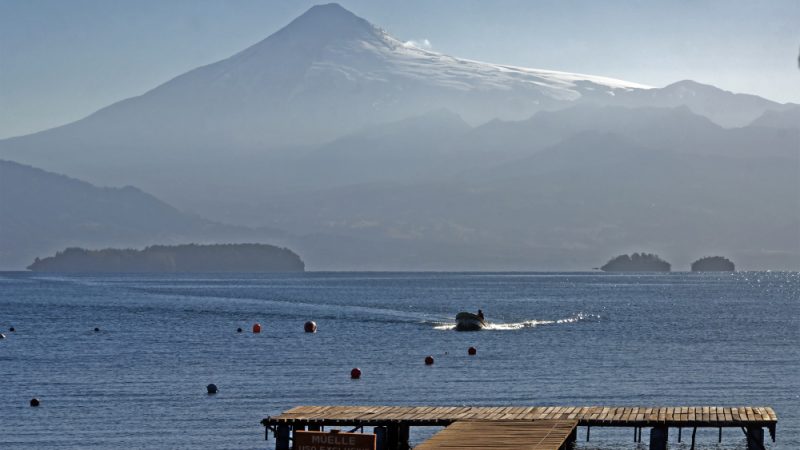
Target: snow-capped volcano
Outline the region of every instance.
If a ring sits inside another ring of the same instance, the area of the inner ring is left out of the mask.
[[[354,104],[351,113],[366,114],[365,119],[398,118],[440,108],[452,109],[470,121],[483,121],[495,118],[520,118],[529,116],[532,112],[559,102],[573,101],[584,96],[614,95],[615,90],[644,89],[644,85],[603,77],[524,68],[461,59],[415,47],[400,40],[336,4],[328,4],[313,7],[280,31],[229,59],[199,70],[205,73],[206,80],[212,79],[231,88],[257,89],[261,92],[279,86],[287,101],[300,100],[307,96],[319,101],[321,97],[333,95],[331,107],[339,109],[340,101],[355,99],[361,101]]]
[[[557,100],[575,100],[588,86],[581,86],[582,81],[590,83],[602,91],[610,92],[616,89],[648,88],[644,85],[609,78],[487,63],[457,58],[419,48],[400,40],[336,4],[328,4],[314,7],[277,33],[228,60],[236,69],[244,69],[245,73],[266,73],[257,69],[282,48],[295,53],[294,57],[305,63],[300,65],[302,81],[312,80],[318,76],[336,74],[351,82],[361,81],[396,82],[403,80],[415,80],[442,88],[468,91],[507,90],[526,87]],[[291,60],[293,55],[282,55]]]
[[[108,147],[134,145],[137,153],[155,148],[172,150],[225,147],[227,151],[263,149],[288,144],[322,142],[375,123],[388,122],[440,109],[449,109],[473,124],[494,119],[524,119],[540,109],[554,108],[583,97],[611,97],[615,91],[646,88],[639,84],[600,77],[531,69],[460,59],[410,46],[337,4],[327,4],[314,7],[269,37],[226,59],[183,74],[144,94],[109,106],[78,122],[39,134],[62,137],[61,142],[80,141],[81,151],[112,151]]]
[[[760,98],[740,98],[712,87],[692,86],[699,95],[676,97],[670,89],[652,89],[639,84],[603,77],[526,68],[461,59],[412,46],[336,4],[316,6],[265,39],[224,60],[189,71],[137,97],[120,101],[76,122],[36,134],[0,141],[0,157],[78,176],[99,183],[117,184],[120,180],[113,174],[118,167],[132,183],[152,176],[154,169],[192,163],[208,166],[235,156],[262,155],[282,147],[323,143],[380,123],[387,123],[446,109],[474,125],[494,119],[522,120],[541,110],[563,109],[579,102],[622,105],[634,107],[653,104],[674,106],[684,103],[693,108],[721,115],[744,111],[735,118],[745,124],[776,104]],[[731,99],[722,110],[706,107],[706,97]],[[746,101],[747,109],[736,106]]]

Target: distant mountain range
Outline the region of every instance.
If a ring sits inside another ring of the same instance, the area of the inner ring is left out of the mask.
[[[0,168],[23,175],[0,180],[21,197],[0,193],[3,226],[16,231],[0,235],[9,260],[31,263],[27,255],[47,254],[67,246],[137,246],[182,242],[191,237],[217,242],[236,234],[278,236],[304,257],[309,269],[539,269],[585,269],[602,263],[609,255],[649,248],[682,268],[699,254],[730,254],[741,268],[800,269],[800,108],[687,80],[659,88],[603,77],[524,68],[459,59],[410,46],[336,4],[316,6],[273,35],[227,59],[183,74],[142,95],[111,105],[80,121],[30,135],[0,141],[0,157],[80,178],[99,185],[134,185],[179,208],[175,209],[133,188],[103,189],[80,184],[89,193],[65,203],[25,196],[44,174],[6,162]],[[73,186],[48,193],[56,197],[74,191],[76,180],[44,183]],[[65,227],[45,225],[54,217],[66,217]],[[120,216],[127,211],[146,221]],[[101,224],[97,233],[87,223]],[[81,210],[80,221],[69,214]]]
[[[35,257],[44,257],[66,247],[104,248],[109,246],[142,247],[154,242],[163,243],[216,242],[264,239],[280,240],[284,234],[276,230],[254,230],[243,227],[223,225],[181,212],[150,195],[132,187],[118,188],[100,188],[85,182],[8,161],[0,160],[0,270],[19,270],[32,263]]]

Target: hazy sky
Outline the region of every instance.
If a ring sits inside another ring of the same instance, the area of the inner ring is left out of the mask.
[[[688,78],[738,92],[754,93],[778,101],[800,102],[800,72],[797,61],[800,44],[800,0],[697,1],[689,0],[655,1],[501,1],[454,0],[416,1],[343,0],[339,3],[403,40],[429,41],[433,50],[465,58],[539,68],[604,75],[657,86]],[[192,68],[222,59],[270,35],[316,2],[273,0],[0,0],[0,137],[20,135],[73,121],[117,100],[137,95]]]

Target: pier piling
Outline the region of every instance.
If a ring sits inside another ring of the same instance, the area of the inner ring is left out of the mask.
[[[376,436],[376,450],[387,450],[387,446],[388,432],[387,427],[383,426],[374,427],[374,433]]]
[[[667,450],[668,434],[668,428],[665,426],[656,426],[651,429],[650,435],[650,439],[649,450]]]
[[[290,432],[289,425],[281,424],[276,427],[275,435],[276,443],[275,450],[290,450]]]
[[[764,443],[764,429],[761,427],[747,427],[745,432],[747,437],[747,450],[765,450]]]

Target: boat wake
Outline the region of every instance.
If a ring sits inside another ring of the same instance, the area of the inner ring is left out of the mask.
[[[483,330],[502,331],[518,330],[526,328],[533,328],[544,325],[551,325],[568,324],[587,321],[597,321],[601,316],[594,314],[578,313],[566,318],[553,320],[530,320],[519,322],[510,323],[496,322],[488,322]],[[455,324],[451,322],[434,322],[434,328],[438,330],[454,330]]]

